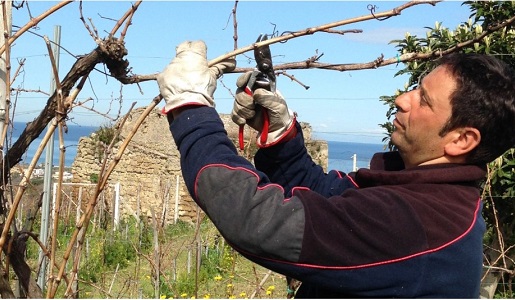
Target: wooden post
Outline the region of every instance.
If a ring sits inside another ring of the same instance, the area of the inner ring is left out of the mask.
[[[79,188],[79,192],[77,201],[76,214],[76,224],[80,221],[81,213],[81,204],[82,200],[83,188],[81,185]],[[78,299],[79,297],[79,291],[78,274],[74,274],[76,275],[72,278],[73,282],[72,291],[72,295],[74,299]],[[77,251],[79,247],[80,246],[78,241],[76,241],[75,245],[72,251],[72,261],[76,261]],[[90,250],[89,249],[88,244],[86,244],[86,251]]]
[[[158,236],[159,230],[158,232],[157,222],[154,209],[151,205],[151,211],[152,219],[154,230],[154,265],[155,263],[154,277],[155,281],[154,282],[154,291],[155,295],[154,295],[156,299],[160,297],[160,290],[159,292],[160,284],[160,256],[159,241]]]
[[[120,207],[119,209],[120,203],[120,182],[117,182],[114,187],[114,204],[113,202],[114,208],[114,215],[113,219],[114,223],[113,230],[115,230],[115,232],[118,228],[120,216],[120,211],[119,213]]]
[[[164,186],[163,201],[163,207],[161,215],[161,227],[163,227],[167,225],[168,206],[170,190],[171,185],[169,180],[167,180]]]
[[[178,220],[179,210],[178,212],[179,208],[178,209],[179,205],[179,180],[180,178],[178,174],[176,177],[176,188],[175,195],[174,220],[174,224],[176,224]]]
[[[192,252],[191,248],[188,248],[187,263],[187,273],[190,274],[191,272],[191,250]]]
[[[140,205],[140,200],[141,184],[138,185],[136,201],[137,208],[136,213],[138,220],[138,226],[141,219],[141,212],[140,208],[141,204]]]

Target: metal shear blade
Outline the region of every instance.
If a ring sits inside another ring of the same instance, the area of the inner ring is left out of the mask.
[[[254,56],[256,60],[257,64],[257,68],[261,74],[258,74],[258,81],[264,85],[269,85],[269,90],[275,92],[275,85],[276,77],[274,72],[271,53],[270,49],[268,45],[265,46],[261,46],[254,49]],[[268,36],[265,34],[264,36],[260,34],[257,39],[255,43],[267,40]]]
[[[254,50],[254,55],[257,65],[250,77],[245,88],[245,93],[251,96],[253,95],[253,91],[258,88],[263,88],[275,93],[276,89],[276,78],[273,67],[270,49],[268,45],[257,47]],[[262,108],[263,126],[260,139],[261,144],[265,144],[268,136],[269,120],[267,109]],[[244,125],[241,125],[239,129],[239,139],[240,149],[244,150],[244,133],[243,135]],[[265,34],[264,36],[260,34],[256,41],[256,43],[267,40],[268,36]]]
[[[272,62],[270,49],[268,45],[264,46],[254,48],[254,57],[257,63],[256,67],[252,73],[247,83],[246,90],[247,94],[251,95],[254,90],[258,88],[264,88],[273,92],[275,92],[276,88],[276,77],[274,71]],[[256,43],[267,40],[269,36],[260,34],[256,41]]]

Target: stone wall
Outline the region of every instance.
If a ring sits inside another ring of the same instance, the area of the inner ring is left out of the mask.
[[[197,207],[189,195],[181,176],[179,154],[168,127],[168,122],[158,109],[154,109],[140,127],[129,144],[109,179],[110,184],[120,183],[121,204],[120,208],[122,216],[132,215],[138,217],[151,217],[152,209],[159,220],[164,223],[173,223],[175,219],[176,198],[178,201],[177,218],[183,221],[195,222],[197,214]],[[95,176],[100,171],[104,153],[96,138],[95,133],[88,137],[84,137],[80,139],[76,157],[72,165],[73,183],[90,183]],[[311,127],[306,123],[302,124],[307,147],[313,159],[327,170],[328,149],[326,141],[311,141]],[[121,141],[117,143],[109,157],[112,159],[122,141],[133,129],[136,121],[145,109],[141,108],[133,111],[126,121],[120,133]],[[223,121],[231,139],[236,143],[238,139],[238,128],[230,119],[230,115],[221,115]],[[245,132],[247,141],[256,134],[247,126]],[[253,149],[249,149],[241,155],[245,157],[253,157]]]

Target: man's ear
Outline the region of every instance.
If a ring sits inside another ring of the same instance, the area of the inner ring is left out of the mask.
[[[445,146],[444,149],[445,153],[450,156],[455,156],[466,155],[479,145],[481,139],[481,135],[478,129],[471,127],[466,127],[453,130],[450,134],[452,138]]]

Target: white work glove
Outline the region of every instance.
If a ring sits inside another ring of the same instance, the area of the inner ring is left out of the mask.
[[[247,124],[258,132],[257,143],[258,147],[263,148],[269,147],[285,141],[284,138],[288,136],[295,128],[295,115],[288,107],[284,99],[278,90],[274,93],[260,87],[254,91],[252,96],[245,93],[245,88],[251,72],[249,72],[239,77],[236,84],[238,88],[236,94],[232,112],[232,121],[241,126]],[[269,126],[267,133],[263,133],[263,127],[265,122],[264,111],[268,114]],[[266,141],[262,141],[263,134],[267,135]]]
[[[216,89],[217,80],[224,72],[233,70],[236,64],[233,58],[229,59],[209,68],[207,60],[207,47],[203,41],[186,41],[176,47],[176,56],[164,70],[156,76],[160,92],[164,99],[166,104],[162,112],[166,114],[170,111],[180,107],[188,105],[206,106],[215,107],[213,96]]]

